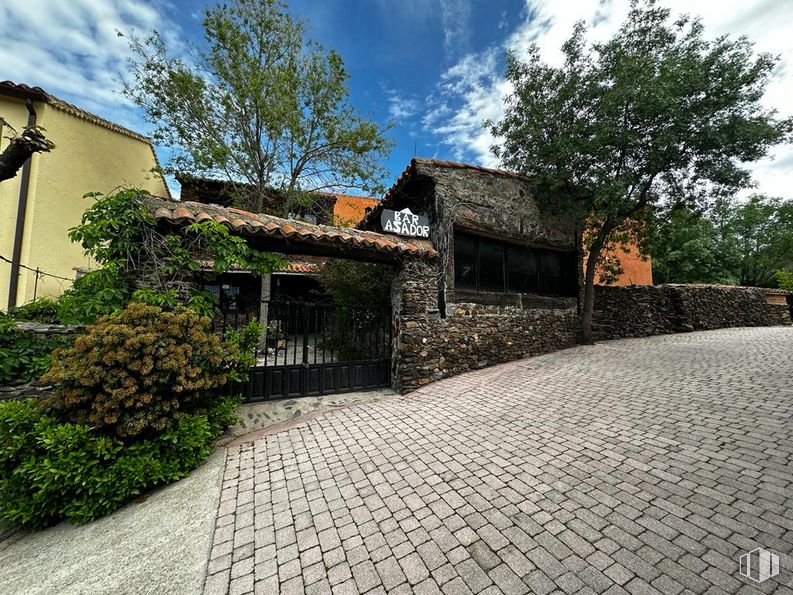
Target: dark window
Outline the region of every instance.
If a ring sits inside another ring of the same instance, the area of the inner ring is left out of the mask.
[[[575,253],[544,249],[537,249],[457,232],[454,237],[455,288],[463,289],[473,289],[481,291],[527,293],[555,296],[575,296],[577,291],[577,258]]]
[[[503,243],[486,239],[479,239],[477,270],[478,270],[478,289],[484,291],[504,292],[505,288],[504,270],[505,266],[504,260],[505,254],[505,247]]]
[[[507,272],[507,287],[510,292],[527,293],[537,293],[539,289],[538,282],[538,277],[537,256],[536,252],[524,246],[512,245],[507,245],[507,252],[506,268]]]
[[[454,243],[455,286],[460,288],[471,289],[476,289],[477,285],[476,272],[476,238],[468,235],[455,236]]]

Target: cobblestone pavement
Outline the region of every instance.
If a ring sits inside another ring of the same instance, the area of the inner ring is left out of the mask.
[[[775,327],[716,331],[602,343],[494,367],[435,383],[408,396],[355,406],[317,417],[304,425],[229,450],[205,591],[209,593],[548,593],[793,593],[793,328]],[[780,555],[781,574],[759,585],[738,574],[738,555],[760,546]]]

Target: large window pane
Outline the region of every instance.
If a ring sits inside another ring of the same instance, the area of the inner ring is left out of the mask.
[[[478,264],[479,274],[479,284],[478,288],[483,291],[505,291],[504,266],[504,254],[505,248],[503,243],[491,240],[479,238],[479,260]]]
[[[455,280],[455,287],[469,289],[476,289],[476,240],[474,237],[462,234],[455,234],[454,239],[454,258]]]
[[[540,265],[539,269],[540,277],[540,293],[545,295],[570,296],[575,294],[575,272],[576,261],[575,254],[552,251],[543,251],[540,255]]]
[[[507,250],[507,287],[509,292],[528,293],[538,293],[537,263],[536,253],[528,247],[513,245],[508,245]]]

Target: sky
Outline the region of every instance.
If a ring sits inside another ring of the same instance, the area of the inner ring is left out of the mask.
[[[532,41],[537,43],[545,60],[558,64],[560,47],[579,19],[588,25],[591,39],[608,39],[627,14],[629,0],[291,0],[290,10],[307,21],[311,37],[340,53],[349,72],[351,101],[361,115],[379,122],[394,124],[389,133],[396,145],[385,165],[390,175],[384,182],[388,188],[415,156],[464,161],[486,166],[499,165],[489,150],[494,140],[482,126],[484,119],[497,120],[503,112],[503,98],[510,90],[504,78],[504,54],[509,49],[520,55]],[[156,28],[174,47],[201,40],[200,18],[204,1],[178,0],[3,0],[0,4],[0,79],[36,85],[91,112],[146,134],[151,130],[142,113],[118,92],[125,76],[128,45],[116,31],[144,33]],[[690,12],[703,18],[707,37],[748,35],[759,49],[782,57],[763,101],[786,117],[793,113],[793,34],[793,0],[663,0],[674,13]],[[772,158],[752,165],[758,191],[789,198],[793,194],[793,146],[775,148]],[[167,161],[167,149],[156,147],[161,160]],[[178,195],[178,183],[171,181],[172,190]]]

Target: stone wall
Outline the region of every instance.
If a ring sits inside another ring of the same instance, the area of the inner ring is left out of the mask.
[[[407,392],[436,380],[472,370],[565,348],[575,345],[578,341],[580,321],[575,307],[565,308],[541,308],[523,309],[518,307],[463,303],[446,305],[446,317],[441,317],[437,307],[437,272],[430,263],[413,263],[401,271],[394,284],[393,304],[395,319],[393,376],[396,390]]]
[[[52,394],[53,387],[36,381],[31,382],[24,382],[7,385],[0,385],[0,401],[15,399],[23,399],[32,397],[39,398],[44,398]],[[80,326],[68,325],[50,324],[31,322],[17,322],[16,325],[21,331],[29,333],[45,338],[56,336],[66,336],[78,334],[84,329]]]
[[[577,250],[577,229],[574,221],[565,213],[550,213],[548,207],[542,213],[534,197],[536,190],[533,182],[525,176],[464,165],[451,166],[445,162],[416,160],[416,175],[433,180],[433,196],[428,196],[431,218],[436,232],[445,220],[455,226],[508,240],[528,241],[536,245],[571,250]]]
[[[786,306],[768,303],[765,290],[758,288],[700,285],[670,285],[653,286],[596,286],[593,329],[596,340],[601,340],[733,327],[791,324],[791,318]]]

